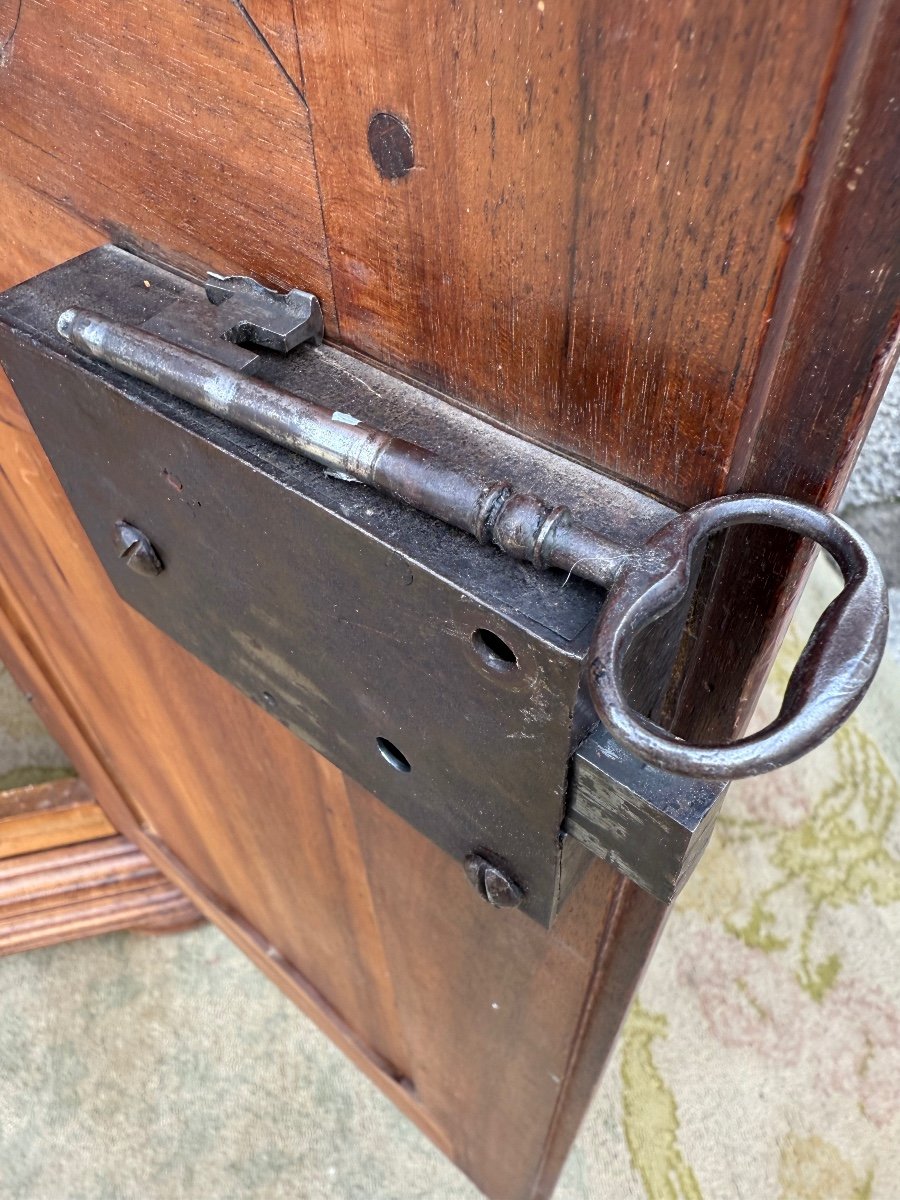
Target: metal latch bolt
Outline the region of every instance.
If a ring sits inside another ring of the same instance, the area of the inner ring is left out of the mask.
[[[211,276],[205,286],[110,245],[59,266],[0,296],[0,358],[100,561],[122,598],[459,861],[482,898],[550,925],[592,851],[665,902],[677,895],[709,837],[728,779],[778,767],[821,741],[858,704],[878,664],[887,631],[885,588],[872,554],[842,521],[781,497],[723,497],[680,514],[625,485],[493,426],[322,342],[322,311],[310,292],[275,293],[250,278]],[[686,744],[652,721],[672,663],[697,561],[710,534],[746,521],[780,526],[818,541],[839,563],[846,587],[823,615],[796,668],[777,721],[754,737],[722,747]],[[313,353],[285,354],[306,341]]]
[[[826,739],[856,708],[870,684],[885,647],[888,613],[886,588],[875,557],[861,538],[836,516],[789,499],[762,495],[728,496],[703,503],[674,518],[640,548],[620,545],[574,518],[569,510],[532,495],[517,494],[507,481],[479,479],[420,446],[363,423],[341,424],[326,408],[214,363],[199,353],[88,311],[71,309],[59,316],[58,331],[83,353],[408,504],[538,567],[555,567],[583,577],[608,589],[589,651],[589,691],[601,720],[618,742],[655,767],[694,777],[731,779],[772,770],[798,758]],[[841,570],[845,586],[820,619],[791,676],[779,716],[761,732],[730,744],[702,746],[683,742],[628,705],[623,678],[624,663],[637,635],[683,600],[690,583],[692,566],[710,536],[733,526],[753,523],[780,527],[815,541],[829,553]]]

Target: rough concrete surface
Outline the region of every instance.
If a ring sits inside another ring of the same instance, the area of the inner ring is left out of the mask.
[[[24,696],[20,692],[4,667],[0,663],[0,790],[40,783],[72,773],[67,758],[49,736]]]
[[[852,475],[841,505],[841,513],[869,542],[878,555],[891,591],[891,625],[889,635],[889,646],[894,657],[900,659],[900,367],[891,380]]]
[[[842,508],[848,511],[855,511],[862,507],[882,501],[900,502],[900,368],[892,377],[852,475],[843,499]]]

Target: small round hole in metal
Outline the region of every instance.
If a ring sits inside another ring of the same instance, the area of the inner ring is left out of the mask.
[[[517,656],[510,646],[497,634],[487,628],[479,628],[472,634],[472,643],[476,653],[481,662],[492,671],[505,673],[516,670],[518,666]]]
[[[410,763],[403,753],[389,740],[379,736],[375,741],[382,758],[395,770],[402,773],[409,773],[412,769]]]

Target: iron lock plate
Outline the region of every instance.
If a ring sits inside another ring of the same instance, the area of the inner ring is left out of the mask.
[[[309,292],[273,292],[251,278],[210,276],[204,286],[107,246],[0,296],[0,345],[9,374],[92,542],[122,596],[461,861],[480,894],[498,907],[520,907],[548,925],[585,861],[578,842],[664,901],[674,897],[704,846],[728,779],[774,769],[818,745],[856,708],[874,676],[887,636],[885,580],[869,547],[838,517],[784,497],[751,494],[713,498],[679,515],[624,486],[500,430],[333,348],[323,348],[321,307]],[[840,567],[845,588],[825,610],[791,674],[779,717],[760,732],[726,745],[691,744],[658,724],[658,707],[708,537],[747,522],[775,526],[819,543]]]
[[[479,853],[506,869],[524,890],[524,911],[548,926],[587,855],[564,830],[572,753],[601,734],[581,686],[584,653],[603,594],[595,585],[557,571],[538,572],[403,504],[325,472],[321,467],[162,392],[76,354],[55,329],[61,309],[78,305],[139,325],[172,322],[172,313],[208,304],[202,285],[114,247],[104,247],[54,269],[0,297],[0,358],[104,569],[125,600],[457,859]],[[335,349],[302,349],[287,357],[262,353],[259,376],[331,407],[341,420],[364,414],[458,461],[504,472],[523,487],[541,486],[586,519],[612,526],[623,541],[641,542],[672,515],[663,505],[579,465],[515,437]],[[131,525],[147,535],[164,568],[155,576],[129,570],[117,537],[117,522]],[[663,869],[650,888],[667,897],[677,888],[682,856],[662,848]],[[645,674],[645,703],[666,674]]]

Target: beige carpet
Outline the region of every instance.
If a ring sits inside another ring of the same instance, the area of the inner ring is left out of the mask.
[[[679,901],[558,1189],[559,1200],[894,1200],[900,1192],[900,694],[897,665],[887,663],[862,711],[827,747],[775,776],[734,786],[707,855]],[[0,1197],[4,1200],[417,1200],[475,1200],[477,1193],[215,930],[161,940],[119,935],[0,961]],[[804,602],[804,616],[827,584],[821,567]]]
[[[73,774],[72,769],[62,751],[49,737],[26,699],[16,687],[6,669],[0,663],[0,791],[36,784]]]

